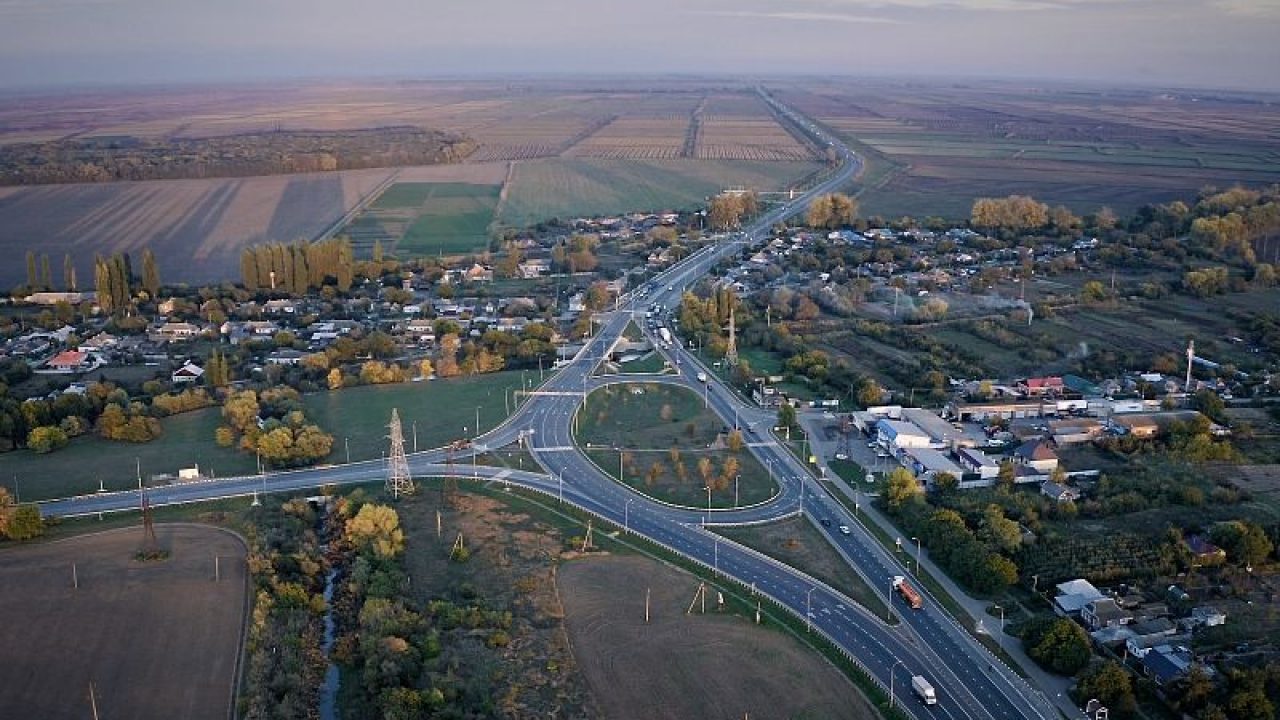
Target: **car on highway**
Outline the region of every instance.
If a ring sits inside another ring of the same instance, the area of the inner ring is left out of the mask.
[[[847,535],[851,535],[851,530],[848,525],[842,524],[837,527],[841,534]]]
[[[834,459],[842,461],[846,461],[850,458],[846,453],[837,453],[834,455]]]
[[[821,521],[820,521],[823,527],[830,527],[831,523],[830,519],[826,518],[822,518]]]

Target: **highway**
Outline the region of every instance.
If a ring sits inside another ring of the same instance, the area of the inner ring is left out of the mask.
[[[728,239],[704,248],[620,299],[616,311],[599,316],[600,329],[575,358],[547,381],[503,424],[475,440],[473,448],[455,453],[458,462],[448,463],[443,448],[408,455],[414,476],[450,475],[527,487],[583,509],[695,561],[792,611],[850,656],[887,690],[892,683],[902,708],[915,717],[966,719],[1051,718],[1060,716],[1043,697],[1007,670],[950,618],[931,597],[920,611],[912,611],[893,595],[889,601],[902,623],[890,626],[839,591],[783,564],[710,533],[705,526],[763,523],[802,512],[873,588],[888,590],[892,575],[911,575],[830,496],[802,462],[773,438],[773,414],[743,403],[709,371],[706,385],[695,378],[702,369],[695,357],[677,344],[662,350],[680,374],[655,378],[642,375],[599,377],[597,371],[635,312],[656,303],[664,314],[678,306],[682,291],[724,259],[763,239],[773,225],[804,211],[814,196],[841,188],[861,170],[861,159],[835,138],[764,94],[765,100],[816,142],[836,150],[841,164],[825,179],[797,199],[771,209]],[[749,507],[711,510],[675,507],[647,498],[608,477],[578,449],[571,431],[586,392],[609,382],[677,382],[705,395],[709,406],[731,427],[737,421],[751,454],[772,469],[780,490],[771,500]],[[148,501],[154,506],[265,493],[290,492],[376,480],[386,475],[381,460],[149,488]],[[45,516],[85,515],[138,508],[138,491],[98,494],[41,503]],[[545,472],[538,473],[467,464],[472,455],[515,443],[525,446]],[[925,675],[937,690],[938,704],[925,706],[910,692],[910,676]],[[848,535],[837,530],[841,524],[851,527]]]

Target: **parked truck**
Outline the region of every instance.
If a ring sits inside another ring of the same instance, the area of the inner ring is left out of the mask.
[[[923,607],[923,602],[921,597],[918,592],[907,583],[904,576],[894,576],[892,585],[895,589],[910,606],[911,608],[919,610]]]
[[[911,677],[911,685],[914,691],[926,705],[933,705],[937,703],[936,693],[932,685],[922,676],[917,675]]]

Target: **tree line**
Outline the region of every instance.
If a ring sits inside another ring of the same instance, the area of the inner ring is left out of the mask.
[[[341,293],[349,292],[358,268],[349,240],[343,238],[316,242],[298,242],[291,245],[280,243],[268,243],[247,247],[242,251],[240,260],[241,278],[245,288],[251,292],[267,289],[302,295],[311,289],[317,289],[331,281]],[[381,262],[379,246],[375,254],[375,261]]]

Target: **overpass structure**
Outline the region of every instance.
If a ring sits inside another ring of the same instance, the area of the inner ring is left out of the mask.
[[[763,239],[773,225],[805,211],[813,196],[839,189],[859,172],[863,161],[835,137],[762,92],[776,113],[838,156],[839,164],[805,194],[769,210],[741,231],[698,251],[620,299],[615,311],[601,316],[596,336],[501,425],[483,435],[451,462],[444,448],[407,455],[410,471],[416,476],[451,476],[520,486],[581,509],[686,558],[772,602],[803,620],[809,630],[826,638],[888,692],[892,687],[909,717],[963,720],[1048,719],[1060,717],[1055,707],[979,644],[929,596],[921,610],[910,610],[889,592],[893,576],[912,574],[824,489],[808,468],[772,435],[773,414],[744,403],[678,343],[661,350],[678,370],[677,375],[598,377],[597,370],[641,304],[657,303],[664,312],[676,308],[685,289],[726,258]],[[589,391],[609,383],[657,381],[695,388],[725,423],[740,428],[749,452],[772,469],[779,489],[770,500],[748,507],[713,509],[671,506],[643,495],[605,475],[578,447],[573,436],[574,419]],[[872,588],[882,589],[900,622],[893,626],[853,601],[845,593],[780,562],[709,532],[711,527],[766,523],[802,514]],[[369,461],[250,476],[226,478],[146,489],[152,506],[370,482],[386,475],[382,461]],[[46,516],[76,516],[135,509],[139,506],[139,492],[96,494],[41,503]],[[523,444],[543,469],[541,473],[478,465],[477,455],[515,443]],[[925,675],[937,690],[937,704],[917,703],[908,690],[912,675]],[[834,530],[843,524],[852,529],[848,534]],[[707,384],[697,380],[698,372],[706,372]]]

